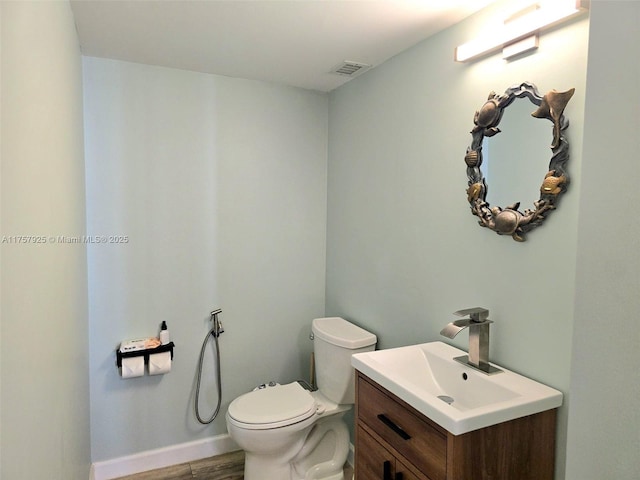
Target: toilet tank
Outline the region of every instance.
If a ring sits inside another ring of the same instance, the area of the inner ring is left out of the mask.
[[[375,335],[339,317],[315,318],[312,325],[317,386],[321,393],[331,400],[339,404],[351,404],[355,402],[354,385],[354,370],[351,364],[351,356],[356,353],[374,350],[377,339]]]

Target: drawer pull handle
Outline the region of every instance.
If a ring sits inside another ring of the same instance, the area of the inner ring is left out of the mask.
[[[402,438],[405,440],[409,440],[411,437],[409,434],[383,414],[377,414],[377,418]]]
[[[401,472],[397,472],[399,473],[396,473],[395,480],[403,480],[403,474]]]
[[[389,461],[384,461],[383,466],[383,480],[392,480],[391,475],[391,462]]]

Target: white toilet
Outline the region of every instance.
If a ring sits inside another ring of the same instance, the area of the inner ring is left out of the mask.
[[[376,336],[338,317],[316,318],[312,323],[317,384],[319,390],[311,392],[297,382],[281,385],[267,386],[242,395],[231,402],[226,415],[226,421],[229,434],[245,452],[244,480],[343,480],[343,468],[349,452],[349,431],[342,417],[351,407],[354,402],[354,371],[351,365],[351,354],[374,350],[376,341]]]

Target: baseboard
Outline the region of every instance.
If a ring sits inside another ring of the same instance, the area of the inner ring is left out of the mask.
[[[91,467],[90,480],[108,480],[149,470],[157,469],[231,452],[240,449],[227,433],[213,437],[142,452],[136,454],[93,463]]]

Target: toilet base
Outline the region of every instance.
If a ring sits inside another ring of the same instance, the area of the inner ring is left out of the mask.
[[[343,471],[339,473],[328,477],[324,477],[317,479],[313,479],[316,480],[345,480]]]
[[[249,480],[272,480],[280,479],[285,480],[292,479],[292,467],[290,463],[281,463],[270,456],[257,455],[245,452],[244,480]]]
[[[349,432],[346,424],[343,419],[343,415],[342,412],[320,419],[315,425],[307,437],[301,450],[292,461],[294,474],[291,480],[344,480],[344,474],[343,470],[349,451]]]
[[[271,454],[258,454],[245,451],[245,459],[244,480],[345,480],[343,470],[349,451],[349,431],[341,413],[317,420],[306,436],[301,438],[299,443],[291,448],[289,454],[281,452],[277,455]]]
[[[277,465],[271,462],[267,462],[263,459],[247,454],[245,459],[244,480],[251,480],[255,479],[266,480],[345,480],[343,469],[336,473],[331,474],[328,476],[315,477],[313,472],[309,472],[304,476],[300,476],[293,467],[292,464]]]

